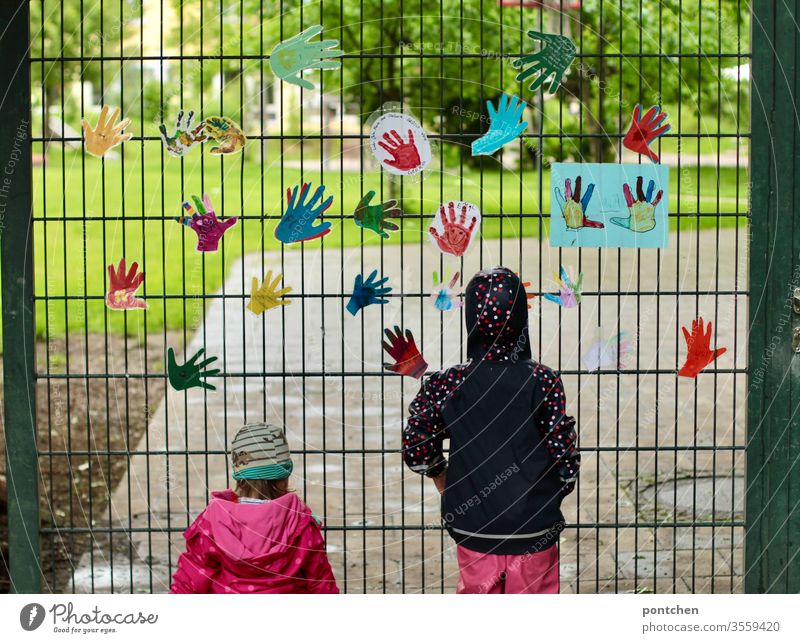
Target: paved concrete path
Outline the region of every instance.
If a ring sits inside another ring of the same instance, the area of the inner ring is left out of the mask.
[[[462,360],[463,321],[460,312],[438,313],[427,298],[433,269],[440,269],[440,256],[427,242],[384,248],[325,249],[323,263],[318,244],[263,256],[263,270],[283,270],[284,283],[310,296],[257,318],[245,309],[252,275],[262,275],[262,256],[249,255],[232,268],[222,290],[225,299],[214,299],[184,353],[188,356],[204,346],[208,355],[217,355],[227,378],[214,380],[218,391],[167,392],[136,451],[151,450],[151,457],[136,456],[112,498],[115,526],[132,526],[131,542],[114,542],[114,591],[165,591],[183,540],[180,532],[207,503],[207,492],[229,486],[227,447],[242,422],[264,419],[285,424],[296,463],[293,485],[326,524],[328,547],[339,583],[350,592],[441,591],[452,591],[458,576],[451,541],[438,530],[438,503],[433,488],[400,465],[400,429],[407,405],[419,387],[418,381],[391,375],[382,379],[381,330],[396,323],[412,329],[432,368]],[[564,504],[568,520],[582,528],[568,530],[562,540],[563,591],[738,591],[742,569],[739,528],[629,528],[627,524],[723,519],[741,514],[743,454],[728,447],[745,442],[745,375],[705,374],[693,382],[673,375],[686,350],[679,325],[689,323],[697,311],[715,322],[715,342],[729,351],[716,362],[721,369],[745,367],[747,298],[730,294],[714,296],[697,292],[746,290],[745,233],[725,230],[673,236],[665,251],[582,250],[585,295],[578,310],[563,310],[548,301],[536,300],[530,316],[534,356],[565,371],[580,369],[580,357],[595,340],[625,329],[638,347],[626,365],[642,374],[564,375],[570,410],[579,420],[584,462],[580,490]],[[551,275],[560,263],[578,268],[578,251],[552,249],[534,239],[485,242],[469,251],[462,270],[468,277],[482,265],[521,266],[533,290],[554,291]],[[371,306],[354,319],[344,310],[355,275],[375,268],[388,277],[397,297],[386,307]],[[107,591],[112,581],[107,548],[95,552],[94,591]],[[77,589],[88,590],[92,572],[85,562],[76,572]],[[444,263],[448,277],[459,264],[451,258]]]

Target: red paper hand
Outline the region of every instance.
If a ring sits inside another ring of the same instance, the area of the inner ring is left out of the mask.
[[[455,202],[448,203],[449,220],[443,204],[440,209],[440,217],[444,228],[441,236],[434,226],[429,227],[429,232],[433,237],[441,251],[456,256],[462,256],[469,245],[473,231],[477,223],[477,218],[473,216],[468,229],[466,225],[466,218],[469,204],[463,203],[459,221],[456,222]]]
[[[382,148],[394,158],[383,161],[387,164],[401,171],[408,171],[418,168],[421,164],[421,160],[414,141],[413,131],[409,128],[408,133],[409,141],[405,143],[396,130],[392,130],[388,133],[384,133],[383,140],[377,143]]]
[[[384,368],[403,375],[407,375],[418,379],[422,377],[427,369],[428,365],[420,353],[410,330],[405,330],[405,338],[399,326],[395,326],[393,334],[388,328],[384,331],[390,343],[383,341],[382,345],[385,351],[395,360],[395,364],[384,363]]]
[[[703,317],[693,321],[691,335],[685,327],[681,327],[689,350],[685,363],[678,372],[679,376],[694,378],[701,371],[718,357],[726,352],[726,348],[711,350],[709,346],[712,332],[712,323],[708,323],[707,331],[704,332]]]
[[[623,141],[625,147],[633,151],[647,156],[654,162],[658,163],[660,160],[658,155],[648,147],[656,139],[670,130],[671,125],[662,125],[669,115],[660,111],[658,106],[651,107],[642,119],[641,114],[642,108],[640,104],[635,106],[633,114],[633,120],[630,128]]]
[[[119,310],[130,309],[147,309],[147,303],[143,300],[136,297],[135,292],[144,281],[144,273],[138,273],[138,263],[134,262],[131,266],[130,270],[126,272],[126,260],[122,258],[116,271],[115,271],[113,263],[108,266],[109,288],[106,298],[106,305],[110,308]]]

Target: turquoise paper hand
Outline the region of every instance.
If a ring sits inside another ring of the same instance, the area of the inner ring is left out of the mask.
[[[472,143],[472,156],[493,154],[504,145],[518,137],[528,127],[528,121],[520,122],[527,104],[516,96],[510,97],[504,93],[500,99],[497,111],[489,100],[487,106],[490,116],[490,128],[486,134]]]
[[[275,75],[287,82],[309,89],[315,89],[315,84],[301,77],[301,71],[315,69],[340,69],[341,61],[328,59],[342,56],[344,51],[332,48],[339,46],[339,40],[324,40],[312,43],[308,41],[322,32],[322,25],[314,25],[297,35],[278,44],[273,50],[270,56],[270,65]]]
[[[531,30],[527,35],[532,39],[543,42],[543,48],[535,53],[523,56],[513,61],[513,67],[518,68],[526,67],[516,77],[516,81],[524,81],[532,76],[536,75],[529,87],[529,91],[535,91],[540,87],[544,85],[548,78],[553,77],[549,87],[549,93],[554,94],[559,87],[564,74],[572,62],[577,52],[577,48],[569,38],[560,35],[543,33]]]

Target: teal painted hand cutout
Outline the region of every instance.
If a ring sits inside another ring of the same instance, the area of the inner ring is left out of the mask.
[[[339,40],[324,40],[312,43],[308,41],[322,32],[322,25],[314,25],[297,35],[278,44],[273,50],[270,56],[270,65],[275,75],[285,81],[307,89],[314,89],[316,85],[301,77],[301,72],[313,69],[339,69],[342,61],[329,59],[342,56],[344,51],[332,48],[339,46]]]
[[[491,154],[499,150],[502,146],[518,137],[528,127],[528,121],[520,122],[527,104],[516,96],[510,97],[504,93],[500,99],[497,111],[490,101],[486,101],[490,117],[490,128],[486,134],[472,143],[472,156]]]
[[[543,45],[542,49],[535,53],[523,56],[513,61],[512,65],[516,68],[524,68],[516,77],[517,81],[523,82],[535,75],[529,87],[529,91],[535,91],[540,87],[544,85],[548,78],[553,77],[549,86],[549,93],[554,94],[560,86],[562,77],[572,62],[577,52],[577,48],[569,38],[561,35],[543,33],[531,30],[527,34],[531,39],[541,41]]]

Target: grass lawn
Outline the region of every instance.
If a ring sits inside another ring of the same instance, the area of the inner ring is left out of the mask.
[[[46,167],[37,167],[34,172],[35,216],[48,219],[35,224],[36,294],[49,299],[36,302],[37,333],[58,336],[68,328],[141,335],[146,315],[148,334],[166,327],[196,326],[202,320],[196,306],[184,298],[215,292],[222,284],[224,271],[245,252],[281,249],[272,232],[283,209],[283,191],[300,181],[300,165],[281,168],[279,148],[267,149],[262,167],[256,146],[245,156],[222,159],[196,152],[181,160],[166,156],[162,162],[160,141],[146,141],[143,155],[139,145],[126,145],[124,159],[99,160],[76,151],[51,150]],[[503,235],[548,235],[548,221],[538,213],[549,213],[549,172],[534,173],[497,172],[497,162],[486,158],[483,169],[451,167],[434,169],[422,182],[406,180],[402,190],[404,212],[415,214],[403,220],[403,235],[397,233],[383,243],[419,242],[428,221],[442,200],[459,198],[479,204],[484,215],[504,213]],[[700,227],[734,225],[735,217],[719,217],[715,214],[747,211],[747,179],[744,169],[692,167],[670,173],[669,212],[700,212],[709,214],[699,218]],[[207,191],[221,216],[246,216],[226,234],[217,254],[195,252],[195,234],[172,220],[181,213],[182,198]],[[129,263],[137,259],[147,274],[143,290],[151,305],[147,313],[107,311],[103,299],[107,281],[106,266],[125,255]],[[323,177],[334,202],[329,214],[350,216],[364,191],[382,188],[388,196],[388,180],[377,172],[340,172],[336,160]],[[334,219],[333,232],[323,239],[304,244],[312,252],[322,245],[378,244],[381,240],[371,232],[364,233],[351,221]],[[486,239],[500,236],[501,217],[483,219],[482,234]],[[319,161],[307,155],[304,180],[320,183]],[[681,219],[682,226],[697,227],[698,218]],[[299,251],[299,244],[285,248],[287,252]],[[534,215],[522,219],[519,212]],[[65,296],[82,298],[67,301]]]

